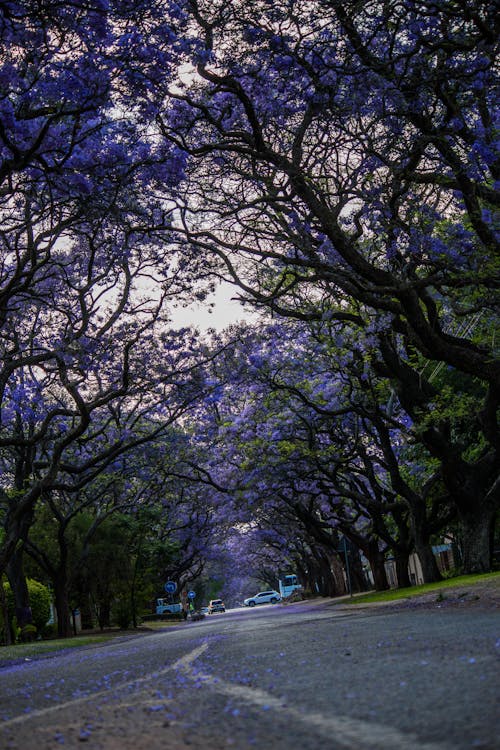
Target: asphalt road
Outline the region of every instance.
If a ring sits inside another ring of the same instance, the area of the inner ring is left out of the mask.
[[[123,638],[104,645],[65,652],[46,658],[0,669],[0,748],[21,750],[87,747],[93,750],[169,750],[225,748],[295,750],[461,750],[467,748],[500,749],[499,697],[500,621],[498,610],[436,610],[400,611],[344,609],[327,602],[301,603],[232,611],[155,633]]]

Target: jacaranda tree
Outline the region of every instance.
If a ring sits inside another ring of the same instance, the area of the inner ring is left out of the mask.
[[[74,498],[101,474],[122,474],[124,454],[161,437],[179,420],[191,441],[190,453],[182,448],[177,479],[187,501],[175,518],[185,581],[203,567],[207,533],[217,524],[264,523],[228,497],[244,491],[265,498],[271,490],[272,461],[245,473],[243,488],[239,471],[252,430],[281,428],[307,411],[301,434],[311,433],[322,450],[300,453],[302,480],[281,495],[289,511],[300,496],[340,492],[346,513],[335,517],[346,535],[368,530],[362,497],[405,504],[412,519],[422,510],[421,526],[411,530],[423,556],[431,531],[455,513],[463,529],[465,571],[484,571],[490,567],[491,530],[499,500],[498,422],[499,370],[495,336],[498,263],[498,126],[496,109],[498,17],[493,2],[389,0],[385,2],[266,0],[86,0],[66,5],[56,0],[8,0],[0,5],[0,442],[0,573],[8,569],[21,622],[27,600],[21,557],[37,508],[44,497]],[[359,366],[355,390],[348,366],[328,382],[342,395],[361,394],[363,402],[334,404],[326,416],[315,394],[284,379],[258,410],[237,384],[241,358],[236,348],[202,346],[187,330],[168,334],[168,303],[204,294],[218,276],[233,282],[250,305],[306,325],[331,358],[341,362],[349,345]],[[323,417],[339,430],[343,420],[355,439],[359,425],[374,445],[351,462],[333,455]],[[238,407],[238,444],[229,451],[220,440],[225,429],[220,394],[232,397],[231,413]],[[407,466],[421,456],[427,482],[424,496],[415,493]],[[398,528],[375,533],[381,546],[403,541],[405,517]],[[415,450],[402,448],[399,436],[404,427]],[[196,483],[208,492],[196,497]]]
[[[461,552],[466,542],[455,526],[456,507],[443,481],[440,465],[422,443],[413,421],[397,402],[386,379],[378,375],[366,353],[365,334],[351,326],[340,331],[330,322],[287,321],[231,328],[212,343],[217,355],[208,365],[211,375],[204,409],[193,411],[193,435],[200,448],[198,455],[191,453],[194,475],[209,486],[224,490],[217,503],[223,507],[222,531],[228,521],[239,528],[274,533],[280,545],[291,549],[293,536],[307,540],[310,550],[328,549],[333,560],[338,555],[341,537],[346,537],[370,562],[374,581],[379,588],[388,587],[384,563],[388,554],[395,560],[399,585],[410,585],[408,565],[410,553],[417,552],[425,582],[441,578],[432,547],[451,532]],[[467,422],[461,413],[449,417],[450,428],[463,438]],[[467,436],[471,447],[474,443],[471,435]]]
[[[185,43],[177,48],[183,71],[158,118],[165,140],[183,150],[187,157],[185,189],[177,194],[178,224],[199,258],[205,256],[215,272],[238,285],[244,298],[277,314],[311,320],[327,319],[358,326],[371,336],[367,355],[381,376],[385,377],[418,431],[421,442],[439,463],[441,475],[464,529],[466,571],[484,571],[490,567],[489,537],[500,494],[497,416],[500,366],[495,354],[494,297],[497,273],[498,171],[495,56],[498,37],[498,15],[493,2],[434,2],[407,0],[362,3],[319,0],[308,3],[254,0],[184,0],[176,5],[177,30]],[[450,423],[450,415],[468,411],[467,429],[458,433]],[[478,408],[473,413],[464,405],[471,397]]]
[[[20,558],[39,498],[53,490],[76,491],[126,450],[156,434],[185,408],[193,397],[189,343],[181,332],[162,339],[169,319],[165,304],[184,289],[170,225],[167,190],[181,178],[184,159],[178,149],[161,143],[148,115],[139,108],[139,91],[150,87],[152,71],[168,72],[170,41],[152,3],[79,3],[70,6],[45,0],[35,6],[30,2],[5,2],[0,9],[0,316],[1,345],[0,386],[1,519],[4,531],[0,552],[0,573],[7,569],[18,598],[18,617],[28,617]],[[179,367],[179,358],[190,357],[185,370]]]

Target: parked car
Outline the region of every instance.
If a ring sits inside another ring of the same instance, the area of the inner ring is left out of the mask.
[[[205,606],[200,609],[200,611],[201,613],[207,615],[205,614],[209,614],[209,610],[208,607]]]
[[[259,604],[265,604],[269,603],[273,604],[279,602],[281,599],[280,595],[277,591],[273,590],[269,590],[260,592],[255,595],[244,600],[243,604],[246,606],[253,607]]]
[[[211,614],[217,612],[225,612],[225,607],[224,602],[220,599],[214,599],[209,602],[208,609],[208,614]]]

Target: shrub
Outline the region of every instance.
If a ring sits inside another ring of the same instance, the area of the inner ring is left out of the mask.
[[[19,642],[21,637],[21,628],[18,626],[17,619],[14,615],[11,622],[12,630],[12,636],[15,643]]]
[[[457,577],[463,575],[463,571],[461,567],[454,567],[441,573],[444,580],[449,579]]]
[[[42,631],[50,616],[50,594],[48,588],[42,584],[32,579],[27,579],[29,598],[32,615],[33,623],[37,631]],[[15,613],[14,598],[9,582],[4,584],[9,617],[13,618]]]
[[[50,594],[48,588],[42,584],[32,579],[28,579],[28,588],[33,620],[33,623],[36,627],[38,631],[42,630],[46,624],[50,616]]]
[[[49,623],[44,625],[40,632],[42,639],[51,639],[56,638],[58,634],[57,627],[56,623]]]
[[[37,629],[35,625],[27,624],[21,629],[20,638],[21,642],[25,643],[34,641],[37,636]]]

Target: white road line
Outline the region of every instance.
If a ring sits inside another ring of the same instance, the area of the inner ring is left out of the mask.
[[[179,659],[179,665],[192,679],[201,680],[216,691],[235,699],[261,708],[272,709],[305,725],[326,736],[337,745],[350,750],[409,750],[451,750],[448,744],[424,742],[415,735],[406,733],[390,726],[369,722],[344,716],[331,717],[317,712],[301,711],[284,704],[282,700],[262,690],[225,682],[218,678],[198,672],[191,674],[187,663],[185,667]]]
[[[180,669],[187,670],[191,666],[192,662],[196,660],[199,656],[207,650],[208,646],[208,642],[203,642],[201,645],[178,660],[172,665],[163,671],[175,670]]]
[[[33,718],[40,718],[57,712],[64,709],[82,704],[104,696],[108,697],[114,691],[143,684],[148,682],[171,671],[175,671],[180,669],[187,671],[194,660],[204,652],[208,647],[208,643],[204,643],[172,664],[145,677],[139,678],[113,685],[106,689],[62,703],[26,713],[4,721],[0,721],[0,730],[6,727],[17,724],[26,722]]]

